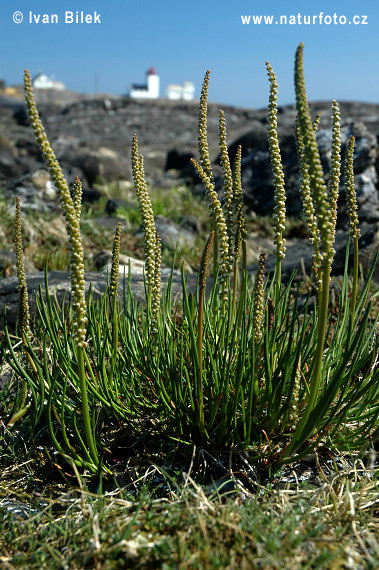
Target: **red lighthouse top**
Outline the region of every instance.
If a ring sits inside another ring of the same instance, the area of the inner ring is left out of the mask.
[[[147,72],[147,75],[157,75],[155,68],[153,66],[149,68]]]

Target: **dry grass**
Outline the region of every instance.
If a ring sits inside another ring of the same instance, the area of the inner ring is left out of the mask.
[[[247,465],[244,477],[225,474],[223,487],[219,481],[206,485],[197,471],[194,456],[184,473],[172,473],[152,462],[146,467],[137,459],[129,464],[128,470],[99,488],[99,481],[85,482],[76,474],[61,471],[62,478],[34,457],[21,464],[9,446],[2,460],[2,477],[0,483],[0,560],[3,568],[63,568],[72,569],[87,568],[106,569],[127,568],[204,569],[223,568],[227,569],[340,568],[377,568],[379,563],[379,480],[375,453],[365,460],[352,462],[337,456],[328,459],[316,458],[316,463],[288,468],[268,479],[264,477],[254,477]]]

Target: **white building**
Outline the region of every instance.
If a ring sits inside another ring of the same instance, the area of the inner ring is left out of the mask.
[[[168,99],[175,100],[193,100],[195,92],[195,85],[191,82],[187,81],[179,85],[173,84],[169,84],[166,89],[166,95]]]
[[[137,85],[133,84],[130,89],[129,94],[131,98],[147,98],[154,99],[159,97],[159,77],[156,72],[154,67],[150,67],[146,74],[147,78],[147,83],[144,85]]]
[[[63,82],[54,80],[56,79],[50,77],[43,73],[40,73],[33,79],[32,84],[35,89],[50,89],[62,91],[65,90],[65,86]]]

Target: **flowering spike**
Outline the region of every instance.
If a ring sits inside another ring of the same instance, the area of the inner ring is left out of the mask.
[[[243,206],[243,195],[241,181],[241,164],[242,148],[239,144],[236,154],[233,167],[233,193],[235,213],[236,223],[236,228],[234,244],[234,255],[236,261],[240,255],[242,242],[246,240],[247,235],[246,222]]]
[[[223,170],[224,182],[224,205],[223,209],[228,232],[229,242],[229,256],[232,257],[233,242],[234,236],[233,203],[233,180],[228,151],[226,137],[225,113],[220,109],[219,116],[219,145],[221,164]]]
[[[207,107],[209,83],[210,71],[208,70],[205,75],[203,82],[200,99],[198,123],[198,146],[200,157],[200,163],[203,169],[211,181],[213,182],[213,177],[210,160],[207,133]]]
[[[81,181],[77,175],[76,177],[73,186],[73,201],[74,207],[77,213],[78,219],[80,221],[81,214],[82,198],[82,185]]]
[[[111,272],[110,287],[110,293],[112,298],[117,296],[118,283],[119,271],[119,257],[120,249],[121,227],[121,223],[119,222],[116,229],[113,245],[112,254]]]
[[[312,123],[313,129],[315,133],[316,133],[321,119],[322,113],[320,110],[316,115]]]
[[[317,219],[315,213],[314,206],[311,194],[309,169],[304,154],[304,146],[297,118],[295,131],[296,135],[296,139],[297,151],[300,168],[300,176],[301,180],[300,185],[300,193],[304,211],[308,227],[309,239],[310,243],[313,245],[315,253],[312,258],[312,269],[317,281],[318,269],[322,260],[322,256],[319,245],[320,239],[320,233],[317,224]],[[317,126],[318,122],[314,121],[313,127]]]
[[[207,273],[210,256],[212,246],[215,232],[212,230],[208,238],[203,252],[200,266],[199,277],[199,284],[201,289],[204,290],[206,286]]]
[[[358,208],[356,198],[354,179],[353,159],[355,138],[351,135],[347,148],[345,160],[345,177],[346,195],[348,210],[350,231],[350,235],[357,240],[360,236],[359,224],[357,212]]]
[[[321,250],[326,264],[330,267],[334,254],[333,244],[334,240],[334,232],[332,216],[330,214],[330,208],[328,203],[326,186],[323,177],[323,172],[315,133],[311,119],[306,92],[304,76],[303,53],[304,44],[301,43],[298,47],[296,54],[295,67],[295,79],[296,101],[300,131],[304,146],[304,157],[308,165],[309,172],[313,173],[310,179],[310,184],[317,222],[321,240]]]
[[[288,431],[293,432],[295,431],[299,421],[299,396],[300,392],[301,370],[301,362],[299,356],[299,361],[297,367],[293,387],[292,396],[289,408],[288,422],[289,424]]]
[[[227,283],[231,261],[229,255],[229,238],[225,218],[217,193],[214,189],[214,185],[200,164],[193,159],[191,160],[203,182],[211,204],[211,211],[215,218],[220,244],[220,280],[222,284],[222,301],[226,303],[227,291]]]
[[[158,232],[156,232],[155,258],[154,275],[154,281],[152,297],[152,305],[153,327],[153,332],[156,338],[158,333],[158,316],[160,304],[161,292],[161,241]]]
[[[274,180],[274,186],[275,192],[274,197],[275,201],[274,214],[274,229],[275,237],[274,242],[276,246],[275,252],[278,260],[285,257],[285,239],[282,237],[285,230],[285,205],[286,199],[284,185],[284,176],[277,131],[277,92],[278,86],[275,74],[270,64],[266,62],[267,71],[270,83],[270,94],[268,112],[268,138],[271,157],[271,161]]]
[[[86,347],[86,323],[87,321],[86,312],[84,270],[84,259],[78,213],[75,207],[66,181],[63,175],[62,171],[49,142],[38,113],[35,102],[31,81],[30,73],[26,69],[24,79],[26,105],[29,117],[36,139],[48,168],[51,177],[60,195],[61,205],[64,213],[66,224],[66,228],[69,238],[71,283],[71,289],[73,300],[75,340],[77,347]]]
[[[151,201],[148,193],[143,164],[143,156],[138,154],[138,143],[137,136],[134,134],[132,146],[132,164],[133,178],[138,200],[142,223],[144,234],[144,246],[146,262],[146,277],[149,290],[152,291],[154,286],[155,262],[156,238],[155,224],[153,211]]]
[[[30,333],[30,320],[28,298],[28,294],[27,290],[23,254],[22,239],[21,218],[19,197],[17,195],[16,200],[15,231],[16,262],[19,287],[19,327],[21,336],[29,337]]]
[[[332,139],[331,162],[331,169],[328,187],[328,196],[329,202],[333,215],[333,233],[335,233],[336,222],[337,218],[337,203],[338,199],[340,178],[341,162],[341,147],[340,124],[339,104],[334,100],[332,106]]]
[[[264,276],[266,261],[266,253],[260,253],[259,260],[258,269],[254,286],[253,316],[254,339],[256,344],[260,341],[262,334],[262,324],[264,312],[264,298],[263,294],[264,284]]]

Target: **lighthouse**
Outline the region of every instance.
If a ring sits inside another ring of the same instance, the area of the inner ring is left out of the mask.
[[[154,67],[150,67],[148,71],[147,72],[147,85],[148,89],[149,97],[154,98],[158,98],[159,96],[159,77],[156,72]]]
[[[130,89],[130,97],[135,98],[149,98],[154,99],[159,97],[159,77],[154,67],[150,67],[146,73],[147,81],[145,85],[137,85],[133,84]]]

